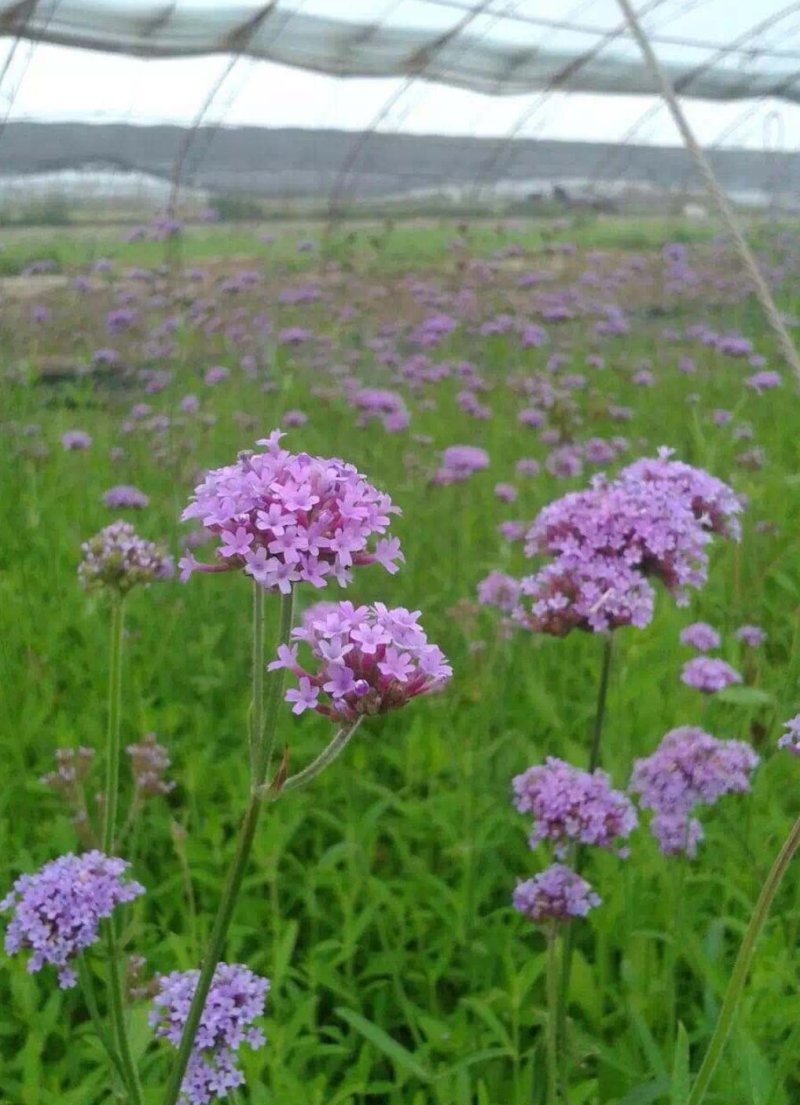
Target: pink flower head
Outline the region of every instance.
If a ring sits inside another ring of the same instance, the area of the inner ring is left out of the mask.
[[[701,652],[706,652],[720,647],[721,640],[719,632],[707,623],[697,622],[685,627],[680,634],[680,642]]]
[[[434,483],[443,485],[464,481],[476,472],[486,469],[490,462],[488,453],[483,449],[475,446],[455,445],[444,450],[440,466],[433,478]]]
[[[228,1098],[230,1092],[243,1085],[245,1078],[237,1062],[237,1052],[244,1043],[254,1050],[265,1044],[264,1033],[254,1024],[263,1013],[270,984],[268,979],[257,975],[244,965],[220,963],[216,968],[181,1088],[180,1105],[208,1105],[216,1099]],[[159,987],[148,1019],[156,1035],[178,1048],[200,974],[198,970],[174,971],[158,979]]]
[[[529,841],[532,849],[544,840],[554,841],[557,855],[562,856],[569,841],[616,850],[636,826],[637,818],[633,805],[625,794],[612,788],[609,775],[599,770],[589,774],[555,757],[548,757],[543,765],[535,765],[513,779],[514,803],[518,811],[532,814],[535,823]]]
[[[734,636],[748,647],[754,649],[759,647],[767,640],[767,634],[762,628],[754,625],[743,625],[736,630]]]
[[[514,621],[532,631],[562,637],[575,628],[591,632],[602,632],[630,625],[643,629],[652,620],[654,605],[654,591],[648,580],[620,559],[609,556],[592,555],[583,551],[561,555],[534,575],[523,578],[520,584],[521,599],[513,613]]]
[[[553,864],[534,877],[517,885],[513,895],[513,907],[535,923],[566,922],[578,917],[585,917],[591,909],[601,905],[601,900],[589,883],[574,871],[561,864]]]
[[[389,609],[383,604],[355,607],[349,601],[333,604],[321,603],[307,611],[301,625],[292,631],[293,640],[309,646],[313,662],[307,670],[297,661],[297,646],[286,648],[270,667],[285,667],[298,679],[298,685],[286,692],[286,701],[293,703],[293,712],[299,713],[309,708],[334,720],[354,721],[360,716],[384,713],[402,706],[415,697],[440,690],[451,677],[452,670],[439,648],[429,643],[418,621],[419,613],[402,608]]]
[[[321,589],[332,576],[343,586],[351,580],[351,567],[379,563],[392,573],[403,559],[397,538],[383,538],[370,549],[370,537],[387,532],[392,513],[400,513],[386,494],[377,490],[352,466],[340,460],[291,454],[278,445],[282,435],[277,431],[258,443],[266,448],[262,453],[243,452],[234,464],[210,471],[194,493],[192,501],[182,514],[183,520],[198,518],[205,527],[220,538],[216,565],[201,565],[189,559],[183,563],[185,579],[196,570],[213,571],[242,570],[266,589],[289,592],[297,582],[308,582]]]
[[[750,785],[750,778],[760,759],[748,744],[735,740],[720,740],[696,727],[684,726],[672,730],[667,733],[654,753],[635,762],[629,789],[639,795],[642,807],[655,812],[650,827],[665,855],[685,852],[692,857],[702,836],[702,827],[690,815],[697,805],[713,805],[725,794],[748,792]]]
[[[714,694],[733,684],[742,683],[742,675],[721,659],[701,656],[687,662],[683,667],[681,674],[681,681],[686,685],[707,694]]]
[[[779,739],[777,743],[778,747],[782,749],[786,749],[795,755],[800,756],[800,713],[793,717],[784,723],[785,732]]]
[[[47,963],[58,968],[60,986],[65,989],[75,986],[77,979],[71,965],[74,958],[98,940],[100,921],[110,916],[117,905],[131,901],[145,892],[144,886],[124,878],[131,864],[97,851],[90,851],[80,856],[67,854],[47,863],[35,874],[19,876],[9,894],[0,903],[0,911],[12,913],[5,939],[6,951],[11,954],[27,949],[33,953],[28,963],[28,972],[37,972]]]
[[[630,482],[665,485],[672,488],[676,495],[687,502],[703,528],[713,533],[738,540],[740,536],[740,525],[738,517],[743,508],[742,501],[727,484],[699,468],[671,459],[672,450],[662,446],[656,459],[640,459],[621,471],[618,478],[624,485]]]

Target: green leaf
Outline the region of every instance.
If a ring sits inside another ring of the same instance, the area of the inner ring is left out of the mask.
[[[669,1078],[663,1077],[639,1085],[630,1090],[618,1103],[618,1105],[650,1105],[667,1095],[670,1091],[671,1084]]]
[[[671,1087],[671,1105],[685,1105],[690,1093],[690,1071],[689,1042],[687,1033],[682,1023],[679,1022],[673,1064]]]
[[[336,1013],[378,1050],[385,1055],[399,1068],[427,1083],[432,1080],[430,1073],[417,1061],[413,1054],[391,1037],[382,1029],[352,1009],[337,1006]]]
[[[766,706],[774,702],[774,695],[755,687],[739,686],[730,686],[719,692],[716,696],[718,700],[729,704],[750,707]]]

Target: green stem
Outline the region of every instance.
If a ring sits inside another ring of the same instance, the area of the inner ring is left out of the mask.
[[[119,792],[121,700],[122,690],[122,653],[124,618],[123,599],[119,598],[112,603],[111,618],[108,704],[108,722],[106,752],[106,778],[102,825],[102,848],[106,855],[114,855]],[[141,1104],[141,1090],[136,1066],[131,1053],[125,1021],[123,996],[116,926],[118,921],[112,916],[104,926],[108,958],[109,984],[109,1011],[112,1029],[112,1040],[119,1054],[125,1082],[132,1102],[136,1105]]]
[[[253,586],[252,641],[252,670],[251,674],[252,694],[250,709],[250,754],[251,772],[254,777],[257,772],[257,761],[264,735],[264,601],[265,593],[263,588],[254,581]]]
[[[273,672],[268,689],[267,714],[269,718],[276,718],[279,710],[283,695],[287,671],[284,667]],[[292,628],[294,610],[293,591],[282,598],[280,610],[280,618],[278,636],[278,644],[285,644],[289,642]],[[261,782],[270,775],[275,744],[275,725],[267,726],[263,751],[264,761]]]
[[[547,933],[546,988],[547,996],[546,1041],[548,1093],[548,1105],[558,1105],[559,1097],[559,1034],[561,991],[559,984],[558,944],[559,938],[556,923],[551,923]]]
[[[766,921],[774,898],[784,876],[795,854],[800,846],[800,818],[797,819],[783,845],[763,885],[744,936],[731,974],[715,1028],[686,1105],[701,1105],[732,1029],[744,986],[749,973],[759,937]]]
[[[684,885],[687,865],[685,856],[678,856],[673,859],[670,870],[672,898],[672,911],[673,920],[671,933],[666,934],[666,940],[664,957],[665,985],[666,1042],[668,1048],[673,1048],[676,1040],[677,1026],[677,981],[676,976],[680,952],[683,947],[683,909]]]
[[[236,851],[229,869],[196,989],[182,1034],[175,1063],[168,1082],[163,1105],[176,1105],[215,971],[223,953],[226,938],[251,852],[262,804],[261,796],[268,766],[268,749],[274,745],[274,736],[280,704],[280,693],[271,693],[266,715],[262,714],[264,672],[263,649],[254,638],[253,649],[251,736],[251,753],[253,768],[250,797],[238,835]],[[279,645],[288,643],[291,629],[293,598],[292,593],[282,597]],[[263,635],[263,608],[257,596],[254,600],[253,638]],[[261,663],[256,664],[256,657],[261,657]]]
[[[116,1040],[125,1074],[125,1082],[133,1105],[142,1105],[142,1092],[137,1068],[131,1052],[125,1021],[123,991],[116,927],[116,918],[112,916],[106,923],[106,938],[109,961],[109,1009]]]
[[[606,709],[613,648],[612,644],[613,640],[611,633],[607,633],[604,639],[602,665],[595,716],[592,729],[592,738],[588,766],[588,771],[593,772],[600,764],[601,741]]]
[[[611,632],[603,636],[603,648],[600,678],[593,723],[588,764],[588,771],[592,772],[599,766],[601,755],[601,744],[607,704],[613,648],[613,640]],[[566,1022],[574,943],[574,925],[567,925],[563,942],[559,1004],[558,1040],[560,1048],[565,1048],[566,1034]],[[583,850],[577,846],[572,853],[572,865],[576,873],[580,874],[583,866]]]
[[[111,614],[110,657],[108,697],[108,717],[106,751],[106,777],[102,826],[102,850],[108,855],[113,855],[118,803],[120,754],[120,730],[122,675],[121,669],[124,614],[122,598],[113,601]]]
[[[127,1082],[126,1072],[120,1055],[107,1031],[99,1010],[93,978],[90,969],[85,961],[85,957],[82,955],[77,958],[76,962],[79,979],[85,1002],[92,1021],[95,1032],[121,1078],[123,1083]]]
[[[361,718],[357,718],[350,726],[340,729],[328,745],[313,762],[304,769],[286,780],[271,800],[275,801],[284,794],[293,790],[300,789],[308,784],[315,778],[338,757],[347,745],[360,724]]]

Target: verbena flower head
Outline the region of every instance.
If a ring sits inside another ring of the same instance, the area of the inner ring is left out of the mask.
[[[130,758],[137,797],[164,795],[174,789],[175,783],[165,777],[171,762],[167,749],[157,742],[156,734],[151,732],[144,735],[139,743],[128,745],[126,751]]]
[[[488,468],[490,461],[489,454],[483,449],[477,446],[461,445],[455,445],[445,449],[442,455],[441,464],[433,478],[433,483],[445,485],[466,480],[476,472]]]
[[[688,686],[707,694],[714,694],[733,684],[742,683],[742,675],[724,661],[720,659],[701,656],[686,662],[682,668],[681,681]]]
[[[625,794],[612,788],[609,775],[599,770],[592,773],[583,771],[555,757],[548,757],[543,765],[535,765],[513,779],[514,803],[518,811],[533,815],[534,823],[529,842],[532,849],[545,839],[554,842],[557,855],[562,856],[568,843],[572,841],[609,849],[618,848],[637,824],[637,816],[632,803]]]
[[[676,494],[669,484],[609,483],[597,476],[588,490],[569,494],[545,507],[527,534],[526,555],[580,555],[585,562],[598,558],[661,580],[667,588],[683,598],[688,587],[699,588],[705,583],[710,536],[698,522],[686,499]]]
[[[244,1084],[244,1076],[237,1064],[237,1051],[244,1043],[256,1050],[266,1042],[263,1032],[253,1024],[263,1013],[269,986],[268,980],[255,974],[244,965],[220,963],[216,968],[181,1089],[181,1101],[187,1105],[207,1105],[216,1098],[226,1097],[230,1091]],[[198,969],[167,974],[159,979],[159,986],[149,1018],[157,1036],[178,1047],[200,975]]]
[[[297,582],[305,581],[321,589],[332,575],[342,586],[351,581],[351,568],[378,562],[392,574],[403,559],[397,538],[382,538],[370,549],[370,537],[387,532],[391,514],[400,512],[387,495],[377,490],[353,466],[341,460],[291,454],[278,445],[282,434],[278,430],[257,443],[266,449],[261,453],[242,452],[235,464],[212,470],[195,490],[192,501],[182,514],[183,520],[196,518],[221,539],[215,565],[202,565],[189,555],[180,563],[184,580],[196,570],[214,571],[243,570],[264,588],[288,593]]]
[[[298,678],[298,686],[286,691],[286,701],[292,703],[295,715],[310,709],[333,719],[351,722],[362,716],[384,713],[402,706],[415,697],[440,690],[453,674],[439,646],[430,643],[418,620],[420,612],[399,608],[389,609],[383,604],[356,607],[348,601],[333,605],[322,604],[305,615],[302,625],[292,631],[293,640],[310,646],[312,662],[307,669],[297,663],[298,644],[282,647],[268,670],[285,668]]]
[[[64,449],[68,451],[79,451],[89,449],[92,443],[92,438],[87,432],[77,430],[67,432],[62,435],[61,442]]]
[[[688,816],[697,805],[714,805],[724,794],[748,792],[751,776],[760,759],[748,744],[735,740],[721,740],[696,727],[684,726],[667,732],[654,754],[635,761],[630,789],[639,796],[642,807],[655,812],[651,828],[665,854],[686,852],[693,857],[698,842],[702,837],[702,829]]]
[[[131,485],[117,485],[104,493],[103,502],[109,509],[143,509],[149,505],[150,499],[144,492]]]
[[[77,980],[70,961],[98,940],[100,921],[110,916],[117,905],[131,901],[145,892],[144,887],[123,877],[130,865],[121,859],[109,857],[98,851],[91,851],[79,856],[70,853],[48,863],[33,875],[22,875],[16,880],[11,891],[0,903],[0,910],[13,914],[6,933],[5,948],[10,955],[26,949],[33,952],[26,967],[30,973],[38,972],[46,963],[57,967],[61,988],[72,988]]]
[[[106,527],[81,546],[83,557],[78,569],[79,580],[87,590],[105,588],[123,595],[136,586],[170,578],[174,570],[173,562],[162,547],[140,537],[129,523],[118,521]]]
[[[642,575],[617,558],[595,554],[582,549],[562,555],[533,575],[520,580],[520,600],[513,614],[514,620],[527,629],[562,637],[575,628],[593,632],[602,632],[630,625],[643,629],[652,620],[655,598],[652,586]]]
[[[795,755],[800,756],[800,713],[793,717],[784,723],[784,728],[786,731],[779,739],[777,743],[778,747],[782,749],[786,749]]]
[[[591,909],[600,905],[601,900],[588,882],[570,868],[560,864],[553,864],[534,877],[517,885],[513,895],[513,905],[518,911],[536,923],[557,922],[566,922],[578,917],[585,917]]]
[[[716,534],[738,540],[742,531],[738,516],[743,511],[743,503],[730,486],[703,470],[679,461],[671,459],[673,450],[662,446],[656,459],[643,458],[623,469],[617,479],[624,484],[655,484],[672,488],[674,492],[689,503],[696,518],[705,528]]]
[[[767,633],[760,627],[753,625],[744,625],[735,630],[735,637],[749,647],[754,649],[759,647],[767,640]]]
[[[710,651],[719,647],[721,642],[720,633],[707,623],[697,622],[685,627],[680,634],[681,643],[702,652]]]
[[[480,604],[495,607],[507,613],[511,613],[517,606],[520,592],[520,581],[511,576],[501,572],[493,571],[478,584],[478,597]]]

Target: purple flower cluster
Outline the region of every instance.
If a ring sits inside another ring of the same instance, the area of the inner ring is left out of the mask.
[[[12,913],[5,939],[5,949],[10,955],[26,949],[33,952],[26,967],[30,973],[37,972],[47,963],[57,967],[60,987],[69,989],[76,984],[76,976],[71,966],[71,960],[97,941],[99,922],[110,916],[117,905],[131,901],[145,892],[144,887],[123,877],[130,865],[121,859],[109,857],[98,851],[92,851],[80,856],[70,853],[48,863],[33,875],[22,875],[15,882],[11,891],[0,903],[0,910]]]
[[[585,917],[591,909],[601,904],[601,900],[589,883],[569,867],[561,864],[553,864],[534,877],[518,884],[513,893],[513,905],[521,913],[535,923],[566,922],[577,917]]]
[[[79,580],[87,590],[106,588],[124,594],[137,585],[171,578],[174,569],[172,560],[161,547],[138,536],[130,523],[118,521],[106,527],[81,546],[83,557],[78,569]]]
[[[255,974],[244,965],[220,963],[216,968],[181,1089],[181,1101],[187,1105],[206,1105],[244,1084],[244,1076],[237,1064],[237,1051],[244,1043],[257,1050],[266,1042],[263,1033],[253,1022],[263,1014],[269,986],[268,980]],[[157,1036],[178,1047],[200,975],[198,970],[171,973],[159,978],[159,990],[153,1000],[150,1022]]]
[[[371,419],[379,419],[387,432],[398,432],[408,427],[410,420],[410,415],[403,397],[396,392],[386,389],[365,387],[355,391],[351,398],[351,403],[360,413],[359,425],[366,425]]]
[[[144,492],[131,485],[118,485],[111,488],[103,494],[103,504],[110,509],[143,509],[149,505],[150,499]]]
[[[707,694],[714,694],[733,684],[742,683],[742,676],[726,662],[718,658],[701,656],[686,662],[682,668],[681,681],[686,685]]]
[[[735,637],[749,647],[754,649],[759,647],[766,641],[767,635],[765,631],[760,627],[753,625],[743,625],[736,630]]]
[[[693,858],[704,833],[699,821],[690,815],[697,805],[714,805],[724,794],[748,792],[750,785],[750,777],[760,758],[747,743],[735,740],[720,740],[696,727],[685,726],[668,731],[654,753],[635,762],[629,789],[639,795],[641,806],[652,811],[651,830],[666,854],[686,853]]]
[[[157,742],[156,734],[151,732],[144,735],[139,743],[128,745],[126,751],[130,759],[136,790],[137,799],[149,796],[164,795],[174,789],[175,783],[164,777],[171,763],[167,749]]]
[[[477,472],[488,468],[490,461],[488,452],[480,447],[464,445],[456,445],[446,448],[442,455],[440,466],[433,478],[434,484],[445,485],[464,481]]]
[[[682,462],[671,459],[672,450],[662,446],[656,459],[642,458],[621,471],[618,478],[623,483],[636,485],[640,483],[671,486],[677,498],[688,502],[699,524],[705,529],[715,534],[737,540],[742,536],[738,516],[743,510],[742,501],[728,485],[705,471]]]
[[[720,646],[721,640],[719,632],[707,623],[697,622],[685,627],[680,634],[680,642],[701,652],[712,651]]]
[[[369,537],[387,532],[391,513],[400,513],[387,495],[377,490],[354,467],[340,460],[291,454],[278,445],[282,434],[277,431],[257,443],[265,447],[264,453],[241,453],[236,463],[209,472],[181,517],[185,520],[196,518],[221,539],[215,565],[202,565],[189,554],[181,561],[182,578],[187,580],[194,570],[219,571],[242,569],[264,588],[288,593],[296,582],[305,581],[322,588],[331,574],[342,586],[351,580],[350,568],[378,562],[391,573],[397,570],[396,561],[403,559],[397,538],[381,538],[370,552]]]
[[[632,803],[625,794],[612,788],[609,776],[603,771],[585,772],[555,757],[548,757],[543,765],[534,765],[513,779],[514,803],[519,812],[531,814],[535,820],[529,842],[532,849],[545,840],[553,841],[558,856],[563,858],[568,843],[573,842],[609,849],[619,849],[622,841],[626,840],[637,823],[636,813]]]
[[[614,482],[597,477],[587,490],[566,495],[542,510],[527,533],[526,555],[551,555],[554,561],[523,581],[521,592],[533,600],[530,610],[520,607],[516,620],[532,629],[562,636],[575,627],[599,632],[626,625],[645,626],[652,616],[654,598],[649,579],[659,578],[681,603],[686,601],[686,588],[699,588],[706,582],[708,558],[706,548],[713,532],[736,538],[741,502],[725,484],[701,470],[669,459],[669,450],[662,450],[656,459],[641,459],[623,470]]]
[[[793,717],[784,723],[784,728],[786,731],[779,739],[777,743],[778,747],[782,749],[786,749],[795,755],[800,756],[800,713]]]
[[[481,604],[499,609],[505,613],[511,613],[517,608],[520,590],[520,581],[509,575],[498,571],[492,571],[478,585],[478,599]]]
[[[315,664],[308,671],[297,660],[298,644],[281,647],[269,670],[284,668],[298,678],[298,686],[286,691],[286,701],[292,703],[295,715],[310,709],[333,719],[352,722],[361,716],[384,713],[402,706],[414,697],[441,689],[452,675],[452,670],[439,647],[430,643],[418,622],[419,611],[411,612],[404,608],[389,609],[383,604],[355,607],[350,601],[334,604],[322,603],[306,612],[302,625],[291,631],[294,641],[308,644]]]
[[[527,608],[521,603],[514,612],[514,621],[533,631],[563,637],[573,628],[601,632],[628,625],[644,628],[653,619],[654,593],[646,578],[611,556],[563,554],[532,576],[524,577],[520,583],[520,594],[530,600]]]
[[[62,436],[61,442],[64,449],[68,451],[78,451],[90,449],[92,442],[92,438],[88,433],[78,430],[65,432]]]

